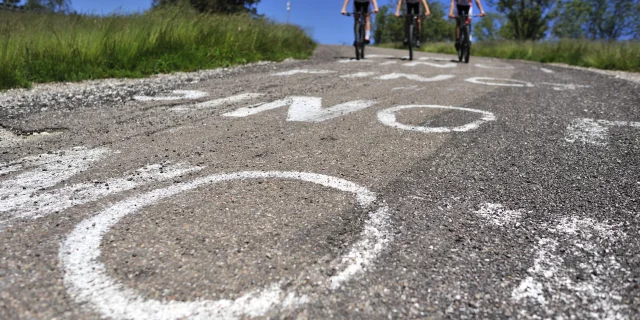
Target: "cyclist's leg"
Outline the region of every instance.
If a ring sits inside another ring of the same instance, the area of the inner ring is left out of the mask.
[[[420,13],[420,9],[419,3],[412,3],[406,2],[407,8],[407,13],[411,15],[412,14],[418,15],[417,20],[417,29],[419,35],[420,33],[421,23],[419,15]],[[420,46],[419,41],[419,37],[415,38],[416,44],[417,48],[418,47]],[[409,19],[408,23],[413,23],[412,18],[413,20],[413,17],[409,17]]]
[[[370,24],[371,16],[369,12],[369,3],[367,2],[368,3],[363,3],[363,11],[361,11],[365,13],[366,20],[365,21],[365,43],[368,44],[370,43]]]

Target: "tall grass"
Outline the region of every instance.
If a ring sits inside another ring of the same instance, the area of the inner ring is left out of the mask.
[[[563,63],[578,66],[610,70],[618,70],[640,72],[640,42],[628,41],[610,42],[582,40],[562,40],[558,41],[528,42],[503,41],[473,43],[471,52],[472,56],[479,56],[509,59],[518,59],[543,62]],[[424,43],[421,50],[436,53],[457,54],[452,43]],[[389,47],[400,47],[396,44],[390,44]]]
[[[112,77],[141,77],[151,74],[219,67],[265,60],[279,61],[288,58],[309,58],[316,45],[299,27],[278,24],[262,19],[255,19],[245,15],[227,16],[200,14],[185,8],[175,7],[134,15],[114,15],[106,17],[93,16],[0,12],[0,89],[27,87],[33,82],[74,81]]]

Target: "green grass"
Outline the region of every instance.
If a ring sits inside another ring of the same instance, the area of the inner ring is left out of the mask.
[[[170,8],[137,15],[114,15],[106,17],[93,16],[0,12],[0,89],[28,87],[34,82],[75,81],[113,77],[143,77],[151,74],[214,68],[265,60],[280,61],[289,58],[303,59],[310,57],[316,45],[299,27],[278,24],[262,19],[252,19],[247,15],[227,16],[200,14],[184,8]]]
[[[627,41],[611,42],[580,40],[561,40],[559,41],[529,42],[501,41],[487,42],[479,42],[473,43],[471,54],[475,56],[491,57],[509,59],[518,59],[549,63],[563,63],[576,66],[588,67],[601,69],[640,72],[640,42]],[[456,55],[455,49],[452,43],[423,43],[421,51]],[[401,44],[386,44],[385,47],[402,48]]]

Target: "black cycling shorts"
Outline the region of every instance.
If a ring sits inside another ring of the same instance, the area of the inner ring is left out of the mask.
[[[464,14],[468,16],[471,8],[471,6],[458,5],[457,7],[458,17],[456,20],[456,21],[459,26],[461,22],[459,16],[464,13]]]
[[[361,12],[365,13],[366,15],[369,11],[369,2],[354,2],[354,9],[356,13]]]
[[[419,15],[420,13],[420,3],[410,3],[408,2],[406,3],[407,7],[407,14],[415,14]]]

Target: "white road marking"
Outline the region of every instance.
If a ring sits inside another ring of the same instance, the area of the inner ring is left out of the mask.
[[[533,266],[527,270],[529,274],[512,293],[512,299],[521,302],[532,300],[542,307],[550,317],[553,313],[548,305],[552,304],[571,305],[582,304],[582,309],[577,310],[578,318],[609,319],[621,319],[627,306],[621,303],[620,288],[614,288],[609,280],[622,275],[618,273],[629,274],[629,270],[625,270],[616,259],[615,254],[609,250],[611,245],[618,243],[626,238],[626,234],[620,231],[620,226],[610,225],[587,218],[565,217],[560,220],[557,225],[548,230],[556,235],[557,239],[540,238],[536,247],[536,255]],[[569,244],[569,250],[558,250],[559,240]],[[575,268],[563,267],[564,262],[578,264]],[[583,272],[581,280],[575,281],[577,272]],[[528,317],[527,310],[523,309],[520,314]]]
[[[194,90],[173,90],[170,95],[146,96],[134,96],[133,99],[141,101],[162,101],[183,100],[192,100],[202,98],[208,96],[208,93],[206,92]]]
[[[6,199],[0,201],[0,212],[8,212],[9,216],[0,218],[0,226],[12,220],[28,218],[34,219],[65,210],[69,208],[98,200],[112,194],[130,190],[150,182],[167,180],[195,171],[201,170],[203,167],[195,167],[182,163],[165,165],[157,164],[149,165],[139,169],[134,173],[122,178],[112,178],[97,182],[81,183],[54,190],[37,192],[32,189],[32,193],[18,196],[10,196]]]
[[[349,74],[340,76],[340,78],[357,78],[370,77],[375,75],[377,73],[373,72],[359,72],[357,73]]]
[[[0,212],[3,216],[0,220],[0,225],[9,220],[26,214],[30,211],[37,210],[40,205],[32,197],[40,190],[52,187],[70,178],[75,175],[88,169],[91,164],[103,158],[109,153],[108,149],[102,148],[90,149],[80,147],[58,152],[23,158],[13,162],[1,165],[5,174],[22,170],[26,171],[1,182],[0,187]],[[14,213],[19,208],[24,208]]]
[[[5,148],[14,147],[27,142],[41,139],[52,136],[61,134],[63,131],[42,132],[34,133],[26,135],[19,135],[11,131],[4,128],[0,127],[0,147]]]
[[[480,84],[495,86],[520,87],[535,87],[532,83],[524,81],[509,79],[503,79],[484,77],[474,77],[467,79],[464,80],[471,83]],[[495,80],[497,82],[491,82]]]
[[[421,57],[417,60],[429,60],[445,62],[451,62],[451,59],[449,58],[441,58],[425,57]]]
[[[485,203],[481,205],[480,209],[474,212],[476,214],[486,220],[491,224],[497,226],[503,226],[516,224],[522,217],[524,212],[521,210],[510,210],[499,204]]]
[[[549,83],[539,83],[539,85],[545,85],[552,86],[554,90],[559,91],[571,90],[575,90],[579,88],[589,88],[592,86],[584,85],[569,84]]]
[[[422,88],[421,88],[416,85],[411,85],[413,86],[404,87],[400,87],[392,88],[392,91],[403,90],[413,90],[418,91],[424,89]]]
[[[428,62],[416,61],[415,61],[403,64],[403,66],[410,67],[414,67],[420,65],[424,65],[439,68],[456,68],[458,64],[447,62],[449,63],[441,64]]]
[[[228,319],[263,316],[269,311],[276,308],[292,308],[308,302],[307,296],[299,296],[294,292],[285,293],[278,282],[262,290],[254,290],[234,300],[202,300],[190,302],[166,301],[147,299],[137,294],[135,290],[127,288],[106,274],[106,266],[99,261],[101,239],[120,219],[141,209],[178,194],[201,186],[235,180],[258,179],[288,179],[314,183],[354,194],[359,206],[365,208],[371,206],[375,200],[376,195],[365,188],[346,180],[319,174],[299,172],[264,172],[251,171],[226,174],[216,174],[149,192],[118,203],[77,225],[60,247],[59,258],[64,271],[64,282],[72,297],[80,304],[87,303],[106,317],[121,319]],[[387,206],[383,205],[370,215],[365,224],[362,237],[340,261],[336,275],[327,279],[327,286],[331,289],[336,289],[344,282],[364,271],[393,238],[389,230],[389,215]]]
[[[388,126],[404,130],[415,131],[426,133],[437,133],[460,132],[464,132],[477,129],[481,125],[486,122],[493,121],[496,119],[493,113],[475,109],[449,106],[429,105],[406,105],[402,106],[398,106],[382,110],[377,113],[377,116],[380,122]],[[469,112],[479,113],[482,115],[481,119],[472,122],[468,124],[456,127],[438,127],[416,126],[399,123],[396,118],[395,113],[401,110],[410,109],[413,108],[422,108],[445,109]]]
[[[397,64],[397,61],[389,61],[381,63],[378,65],[383,66]]]
[[[231,112],[223,114],[224,117],[245,117],[269,110],[289,106],[287,121],[312,122],[320,122],[361,110],[370,107],[377,102],[362,100],[348,102],[328,108],[322,108],[322,98],[316,97],[307,97],[293,96],[287,98],[255,106],[241,108]]]
[[[370,58],[393,58],[396,56],[391,55],[379,54],[370,54],[365,57]]]
[[[219,107],[219,106],[231,104],[246,100],[258,98],[264,96],[264,94],[256,93],[244,93],[229,97],[212,100],[199,103],[191,105],[181,105],[173,107],[168,110],[172,111],[176,111],[181,112],[193,110],[208,109]]]
[[[492,69],[509,70],[514,69],[514,67],[510,65],[495,65],[479,64],[475,64],[476,67],[488,69]]]
[[[339,60],[338,63],[373,63],[376,62],[372,60],[368,60],[360,59],[362,60],[349,59],[345,59],[343,60]]]
[[[555,73],[553,70],[544,68],[540,68],[540,70],[546,73],[553,74],[551,73]]]
[[[572,143],[579,142],[601,146],[605,146],[608,144],[609,128],[614,127],[619,127],[628,126],[636,128],[640,128],[640,122],[620,121],[597,120],[586,118],[579,119],[575,119],[568,125],[565,136],[565,141]]]
[[[328,70],[308,69],[293,69],[295,70],[284,71],[286,72],[275,73],[271,75],[276,76],[290,76],[298,74],[327,74],[334,73],[336,72],[332,70]]]
[[[410,80],[422,82],[428,82],[443,81],[451,79],[455,77],[454,75],[439,75],[429,78],[423,77],[419,75],[413,74],[395,73],[387,74],[379,77],[376,79],[385,80],[393,80],[401,78],[405,78]]]

